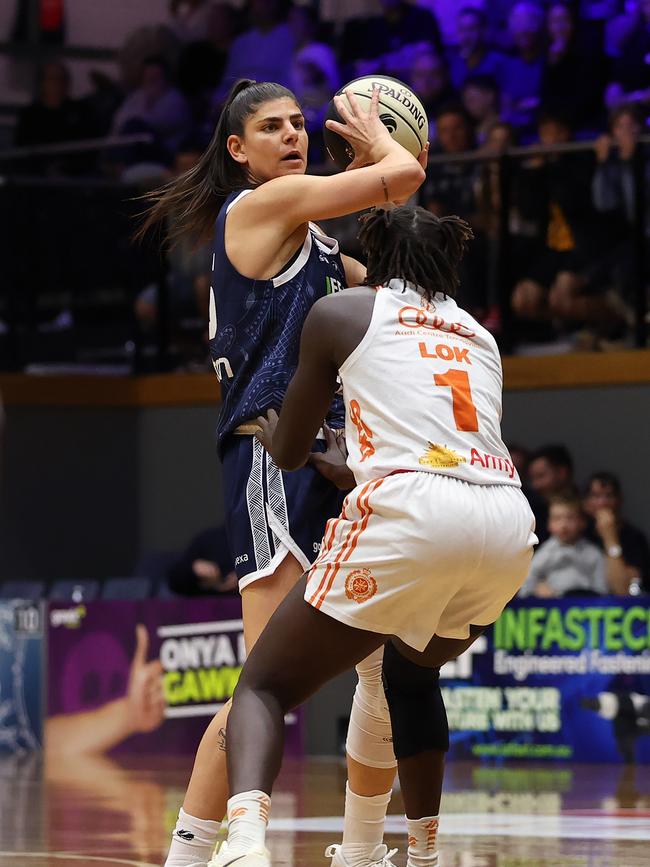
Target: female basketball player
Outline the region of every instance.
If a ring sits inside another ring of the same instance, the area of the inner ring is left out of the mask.
[[[359,263],[340,255],[337,242],[323,235],[311,221],[348,214],[387,201],[408,198],[424,180],[423,165],[393,140],[378,116],[378,92],[374,94],[368,114],[360,109],[353,95],[336,103],[344,123],[327,122],[353,147],[355,157],[348,172],[328,177],[306,176],[307,137],[302,114],[293,94],[278,84],[243,81],[234,86],[209,146],[197,166],[159,192],[142,230],[174,213],[174,236],[215,237],[209,329],[212,361],[222,386],[222,407],[218,424],[218,438],[223,470],[227,527],[241,589],[246,647],[250,650],[274,610],[310,564],[319,550],[326,519],[340,511],[339,491],[311,465],[294,474],[282,474],[255,437],[255,418],[272,408],[279,409],[298,358],[299,334],[313,302],[363,278],[364,270]],[[381,682],[381,652],[359,666],[360,683],[355,694],[348,741],[350,790],[346,799],[346,827],[343,850],[336,850],[338,867],[363,867],[386,856],[386,848],[379,846],[396,763],[391,744],[390,725]],[[212,721],[200,745],[167,862],[167,867],[206,864],[226,805],[225,731],[226,707]],[[343,414],[340,399],[326,416],[332,427],[343,427]]]
[[[458,217],[437,218],[423,209],[400,208],[369,214],[359,237],[368,256],[367,286],[318,301],[307,316],[301,338],[299,366],[287,389],[279,420],[274,412],[260,419],[260,439],[277,464],[288,471],[302,466],[341,376],[345,401],[349,463],[358,485],[346,498],[340,518],[329,520],[320,557],[275,612],[244,665],[228,722],[229,835],[212,866],[265,867],[269,862],[264,840],[271,790],[282,761],[283,717],[327,681],[383,645],[388,700],[409,831],[409,867],[433,867],[439,794],[433,782],[438,772],[438,752],[434,738],[440,711],[432,699],[432,670],[465,650],[488,624],[492,623],[526,578],[535,540],[533,517],[500,434],[502,373],[495,339],[452,300],[458,285],[457,268],[472,231]]]

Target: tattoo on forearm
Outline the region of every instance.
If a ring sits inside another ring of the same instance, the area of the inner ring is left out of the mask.
[[[380,179],[384,190],[385,200],[387,203],[389,200],[389,196],[387,184],[384,177],[382,175]]]
[[[218,732],[218,748],[222,751],[226,752],[226,729],[222,727]]]

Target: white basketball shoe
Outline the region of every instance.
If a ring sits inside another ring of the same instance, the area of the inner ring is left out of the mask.
[[[228,842],[224,841],[208,863],[208,867],[229,867],[230,864],[234,867],[271,867],[270,852],[264,847],[252,849],[245,852],[236,849],[230,850],[228,846]]]
[[[362,862],[362,865],[357,864],[356,867],[397,867],[391,860],[398,850],[396,849],[389,850],[385,844],[378,844],[369,857]],[[331,863],[331,867],[349,867],[342,851],[342,845],[330,845],[325,851],[325,856],[332,859]]]

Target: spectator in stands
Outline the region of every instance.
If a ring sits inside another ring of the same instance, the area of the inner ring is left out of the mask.
[[[598,211],[605,213],[612,213],[632,226],[635,218],[635,203],[633,159],[639,138],[643,129],[643,118],[637,107],[632,105],[625,105],[612,112],[609,125],[610,133],[599,136],[595,146],[597,168],[593,176],[592,189],[593,202]],[[646,164],[646,179],[650,179],[649,168]],[[650,220],[646,219],[646,233],[650,227]]]
[[[456,215],[472,222],[476,211],[475,189],[477,174],[476,164],[471,161],[430,163],[427,172],[427,177],[419,193],[421,204],[437,216]],[[472,150],[474,146],[472,123],[461,105],[450,105],[439,112],[436,118],[436,137],[431,152],[433,156],[442,155],[454,156]],[[484,240],[477,231],[471,250],[463,259],[460,268],[460,276],[463,287],[466,306],[476,313],[484,304],[486,273]]]
[[[169,69],[175,69],[181,45],[177,37],[169,26],[160,24],[140,26],[128,36],[119,53],[120,83],[127,94],[139,87],[142,79],[143,69],[144,64],[149,57],[162,57]]]
[[[148,57],[144,63],[139,87],[127,97],[113,119],[113,132],[118,135],[130,121],[136,121],[150,128],[157,136],[168,153],[173,154],[183,138],[187,136],[191,118],[189,107],[181,92],[172,84],[170,68],[165,60],[159,56]]]
[[[420,192],[422,205],[438,216],[449,214],[456,214],[466,219],[474,213],[474,186],[475,168],[472,162],[433,164],[429,166],[427,178]],[[461,154],[474,148],[471,122],[461,106],[450,105],[441,109],[436,118],[436,137],[431,150],[431,154],[452,155]]]
[[[623,44],[632,34],[642,19],[640,0],[625,0],[622,11],[619,7],[620,14],[611,16],[605,24],[604,31],[604,46],[606,55],[613,58],[620,56]]]
[[[530,2],[516,2],[513,7],[509,19],[509,31],[516,53],[509,59],[507,80],[503,87],[505,118],[515,126],[526,132],[532,131],[539,107],[544,63],[543,51],[544,23],[544,13],[537,4]]]
[[[429,141],[434,141],[436,136],[435,125],[435,118],[443,107],[458,102],[458,95],[451,85],[448,68],[443,56],[428,48],[424,48],[417,52],[414,56],[407,80],[422,102],[429,120]]]
[[[624,519],[621,514],[623,500],[620,481],[614,474],[607,472],[597,472],[592,475],[588,482],[584,502],[584,508],[589,518],[586,537],[603,549],[607,558],[608,581],[614,593],[627,594],[632,584],[637,584],[646,592],[650,592],[650,549],[644,533]]]
[[[99,69],[92,69],[89,74],[92,89],[90,93],[80,99],[88,128],[89,136],[98,138],[106,136],[109,132],[112,125],[114,115],[122,102],[124,97],[121,89],[115,81]]]
[[[462,99],[464,108],[473,122],[475,139],[479,147],[484,144],[490,131],[500,119],[499,115],[500,105],[500,90],[496,81],[493,77],[485,75],[473,75],[466,78],[462,90]]]
[[[346,75],[364,75],[379,71],[405,77],[411,64],[415,46],[427,46],[440,53],[442,47],[439,26],[431,11],[401,0],[380,0],[381,14],[371,18],[353,18],[346,23],[342,38],[340,56]]]
[[[468,76],[485,75],[492,76],[501,87],[505,85],[508,73],[507,58],[501,53],[490,49],[486,41],[487,23],[485,13],[479,8],[468,6],[460,9],[457,22],[457,31],[458,45],[449,52],[451,75],[454,86],[460,90]]]
[[[67,67],[59,61],[51,61],[44,65],[39,81],[37,98],[31,104],[21,109],[18,113],[14,136],[14,144],[19,147],[57,144],[83,138],[88,131],[85,113],[81,104],[70,97],[70,77]],[[56,156],[37,157],[16,162],[16,171],[38,174],[74,174],[83,170],[88,161],[86,156]]]
[[[340,77],[336,58],[334,52],[326,42],[318,40],[318,19],[314,8],[305,6],[293,6],[289,16],[289,24],[294,38],[295,46],[291,69],[291,88],[302,108],[309,137],[309,161],[313,164],[323,163],[325,156],[323,136],[323,126],[325,114],[333,93],[337,90],[340,84]]]
[[[606,88],[605,101],[608,109],[613,110],[624,104],[637,104],[646,118],[650,110],[650,66],[647,61],[650,51],[650,0],[640,0],[640,15],[634,28],[622,43],[619,57],[614,61],[610,83]]]
[[[234,82],[241,78],[250,78],[260,81],[272,81],[290,87],[291,69],[288,60],[293,54],[295,44],[294,37],[282,14],[282,5],[280,0],[251,0],[248,21],[250,27],[233,41],[230,50],[228,61],[221,84],[215,96],[215,105],[221,105],[226,94]]]
[[[519,335],[524,342],[545,342],[563,336],[565,348],[576,348],[580,328],[590,328],[586,335],[612,336],[625,325],[624,312],[619,300],[608,292],[609,286],[601,278],[601,266],[595,261],[601,253],[601,245],[610,242],[603,223],[594,211],[589,194],[592,163],[588,155],[577,153],[530,159],[518,173],[517,205],[524,219],[537,222],[540,239],[540,253],[530,261],[522,278],[516,283],[512,297],[512,308],[520,320]],[[539,125],[540,142],[544,145],[563,144],[571,139],[571,129],[568,121],[560,117],[543,116]]]
[[[580,42],[573,6],[567,2],[553,2],[548,9],[547,18],[548,45],[541,89],[541,103],[546,113],[570,116],[576,129],[595,130],[601,126],[603,118],[603,93],[606,81],[606,74],[602,50],[598,53],[589,50],[586,44]]]
[[[182,43],[192,43],[207,40],[209,36],[213,11],[213,3],[209,0],[170,0],[170,11],[172,19],[172,29]]]
[[[541,544],[534,554],[528,577],[519,593],[523,597],[531,595],[548,598],[572,594],[601,595],[609,592],[606,576],[605,560],[599,548],[584,537],[586,523],[579,498],[564,495],[551,498],[549,513],[549,526],[550,538]]]
[[[565,446],[556,444],[551,444],[539,448],[530,455],[527,471],[527,478],[521,480],[529,489],[527,493],[531,506],[536,518],[536,533],[541,543],[548,537],[548,503],[553,496],[569,494],[576,495],[576,488],[573,477],[573,462],[571,454]]]
[[[238,585],[237,578],[224,527],[215,527],[203,531],[195,536],[169,571],[168,583],[171,590],[179,595],[190,596],[212,595],[224,593],[236,593]]]
[[[210,243],[198,247],[186,241],[180,241],[167,250],[167,259],[166,286],[168,294],[168,302],[174,323],[183,318],[199,318],[207,324],[209,316],[209,302],[212,248]],[[137,298],[135,304],[135,314],[144,330],[149,331],[157,324],[159,309],[159,286],[152,283],[144,289]],[[202,154],[202,148],[193,141],[189,140],[181,145],[174,161],[173,176],[177,177],[190,171],[196,166]]]

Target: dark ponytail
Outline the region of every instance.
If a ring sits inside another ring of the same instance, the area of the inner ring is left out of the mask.
[[[384,285],[394,278],[400,278],[418,286],[430,301],[437,291],[454,298],[459,284],[458,268],[468,243],[474,236],[470,226],[458,216],[437,217],[423,208],[399,206],[390,210],[378,208],[361,217],[362,227],[359,234],[360,243],[368,259],[366,283],[370,285]]]
[[[250,183],[245,167],[233,159],[226,148],[229,135],[243,135],[246,121],[265,101],[287,97],[297,102],[293,93],[284,86],[271,82],[258,82],[248,79],[241,79],[233,86],[218,120],[212,139],[196,166],[180,176],[144,196],[151,206],[142,224],[134,235],[135,239],[141,240],[151,228],[171,217],[174,224],[167,228],[167,237],[172,242],[191,237],[198,242],[207,240],[212,237],[214,221],[225,198],[232,192]]]

